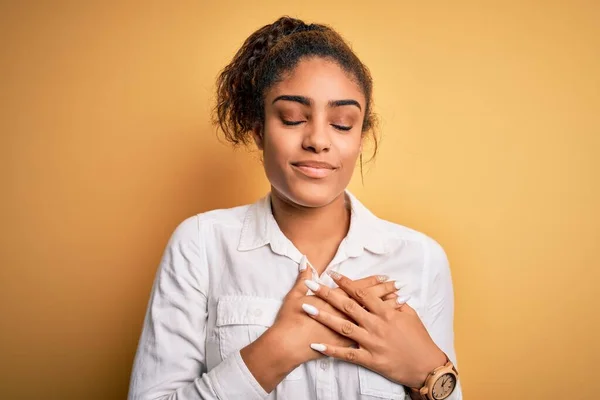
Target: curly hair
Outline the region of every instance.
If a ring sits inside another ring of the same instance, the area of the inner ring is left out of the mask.
[[[319,24],[307,24],[301,20],[285,16],[272,23],[263,27],[249,36],[230,62],[220,73],[217,79],[217,100],[213,115],[213,123],[221,128],[227,140],[236,146],[240,144],[247,145],[252,142],[251,132],[257,124],[264,125],[264,97],[267,90],[275,84],[283,79],[285,73],[293,70],[302,58],[314,56],[329,59],[335,62],[352,77],[360,87],[366,99],[365,115],[362,128],[363,135],[371,134],[374,144],[373,156],[377,150],[377,140],[375,129],[377,119],[372,110],[372,79],[368,68],[359,60],[350,47],[338,33],[328,26]]]

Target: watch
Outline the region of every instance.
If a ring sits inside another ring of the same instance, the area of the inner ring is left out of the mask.
[[[409,388],[410,393],[409,393],[412,400],[443,400],[448,398],[452,394],[456,387],[458,378],[458,372],[446,355],[446,364],[433,370],[427,377],[423,385],[420,389],[413,388]]]

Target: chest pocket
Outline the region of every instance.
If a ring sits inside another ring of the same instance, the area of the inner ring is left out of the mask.
[[[374,397],[379,399],[402,400],[409,399],[409,397],[406,393],[402,385],[395,383],[380,375],[364,367],[358,366],[359,372],[359,382],[361,395],[372,397],[365,397],[365,399]]]
[[[256,340],[274,323],[282,303],[281,301],[273,299],[250,296],[225,296],[220,298],[217,304],[217,310],[216,327],[219,344],[219,351],[222,359],[224,359],[232,353],[240,350]],[[284,380],[294,380],[301,379],[302,365],[290,373]]]

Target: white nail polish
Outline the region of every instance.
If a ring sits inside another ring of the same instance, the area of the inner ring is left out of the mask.
[[[316,282],[312,280],[305,280],[304,282],[305,284],[311,291],[316,292],[319,290],[319,284]]]
[[[394,287],[397,289],[399,289],[403,287],[405,285],[401,283],[402,282],[396,281],[395,280]]]
[[[338,272],[329,270],[327,273],[332,279],[337,281],[338,280],[342,277],[341,276]]]
[[[327,350],[327,348],[325,345],[316,343],[314,343],[310,344],[310,346],[313,350],[321,352],[323,352]]]
[[[300,261],[299,266],[299,272],[303,272],[307,267],[307,257],[303,255]]]
[[[308,314],[313,316],[317,316],[319,314],[318,310],[314,306],[307,304],[302,304],[302,309]]]
[[[404,295],[406,296],[401,296],[396,299],[396,302],[400,305],[402,305],[406,303],[411,297],[410,295]]]
[[[377,275],[377,281],[381,283],[385,282],[390,278],[386,275]]]

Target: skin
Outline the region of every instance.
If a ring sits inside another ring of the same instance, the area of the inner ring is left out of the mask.
[[[365,107],[365,98],[360,88],[336,63],[320,58],[313,58],[303,61],[278,84],[271,88],[265,96],[265,118],[264,127],[258,127],[254,132],[254,138],[258,147],[262,150],[266,175],[271,184],[273,214],[282,231],[311,262],[319,272],[324,271],[348,231],[350,219],[349,211],[344,204],[344,191],[351,179],[362,145],[363,136],[361,131]],[[326,179],[311,179],[302,174],[292,164],[304,160],[325,161],[336,167]],[[279,96],[301,96],[310,101],[310,106],[296,101],[284,100]],[[330,101],[351,100],[359,105],[330,106]]]
[[[331,60],[313,57],[301,60],[295,68],[265,94],[265,112],[264,125],[257,124],[253,134],[257,147],[262,150],[266,175],[270,182],[273,214],[281,230],[310,261],[320,274],[325,270],[348,231],[350,218],[349,210],[345,203],[344,191],[352,176],[363,142],[362,126],[366,101],[363,93],[352,77]],[[338,282],[339,288],[332,290],[320,288],[314,296],[306,296],[305,280],[311,279],[310,269],[300,272],[294,286],[285,298],[275,323],[257,340],[241,350],[241,355],[248,368],[266,392],[270,392],[295,368],[305,362],[323,357],[322,353],[312,350],[309,344],[318,343],[328,346],[325,354],[363,365],[397,382],[419,388],[429,372],[445,363],[445,355],[433,342],[415,312],[409,306],[396,303],[393,282],[380,283],[375,276],[355,282],[345,278]],[[297,163],[304,160],[328,162],[332,167],[326,177],[317,179],[308,175]],[[302,304],[311,304],[319,310],[319,316],[309,316],[302,309]],[[356,295],[359,290],[371,304],[365,310]],[[358,306],[350,313],[345,308],[349,301]],[[349,347],[358,343],[361,348],[349,353]],[[341,328],[352,324],[351,335]],[[354,312],[359,307],[363,312]]]
[[[328,287],[320,285],[314,293],[336,309],[336,313],[329,312],[328,307],[318,310],[318,314],[310,316],[326,326],[359,344],[358,349],[336,344],[327,344],[323,354],[361,365],[378,372],[392,381],[400,382],[410,387],[420,388],[429,372],[446,363],[446,356],[434,343],[415,311],[406,304],[401,305],[398,312],[379,298],[371,290],[363,290],[357,283],[338,273],[331,273],[332,277],[347,296],[342,295]],[[339,316],[338,311],[344,313]]]

